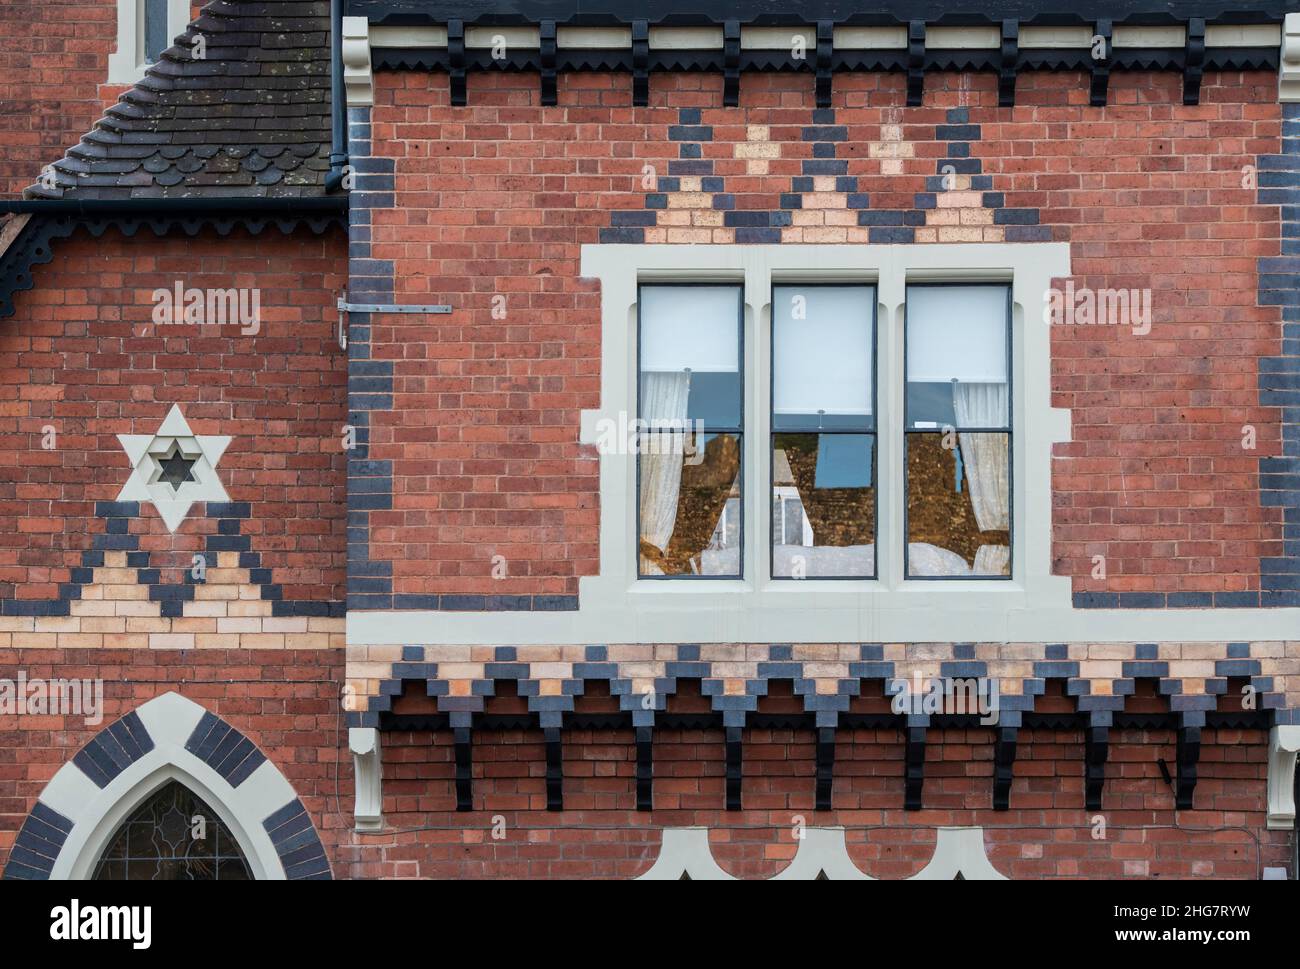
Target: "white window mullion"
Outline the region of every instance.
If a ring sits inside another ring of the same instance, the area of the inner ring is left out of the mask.
[[[878,286],[878,370],[880,415],[877,420],[879,543],[877,562],[880,582],[887,588],[897,588],[902,582],[905,550],[904,517],[905,490],[903,486],[905,467],[904,453],[903,398],[905,389],[903,343],[903,315],[906,295],[905,278],[902,269],[888,263],[881,268]]]
[[[745,316],[746,336],[745,397],[747,433],[745,443],[745,477],[744,484],[746,529],[744,540],[745,577],[754,588],[762,587],[770,578],[771,508],[770,484],[771,413],[770,388],[771,348],[771,272],[764,266],[749,266],[745,275]]]

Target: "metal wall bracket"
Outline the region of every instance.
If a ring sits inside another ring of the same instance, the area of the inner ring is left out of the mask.
[[[337,304],[339,314],[338,337],[339,346],[343,349],[348,349],[347,330],[344,318],[344,313],[388,313],[411,314],[450,314],[453,308],[447,304],[400,304],[354,303],[339,297]]]

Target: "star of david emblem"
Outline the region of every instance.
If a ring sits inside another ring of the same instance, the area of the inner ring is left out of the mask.
[[[178,405],[174,405],[154,435],[117,435],[132,464],[132,473],[117,497],[117,501],[132,501],[154,504],[169,532],[174,532],[187,516],[193,503],[197,501],[229,502],[229,498],[216,473],[216,467],[232,438],[228,436],[201,436],[193,434]]]

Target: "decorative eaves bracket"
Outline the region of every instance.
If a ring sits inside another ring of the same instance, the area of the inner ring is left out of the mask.
[[[347,105],[352,106],[373,106],[373,78],[369,32],[369,22],[366,17],[346,16],[342,18],[341,50]]]
[[[1275,830],[1292,830],[1296,822],[1295,784],[1297,757],[1300,752],[1300,725],[1280,725],[1272,727],[1269,737],[1269,757],[1267,781],[1267,828]]]
[[[1300,102],[1300,13],[1288,13],[1284,19],[1279,65],[1279,101],[1286,103]]]
[[[355,829],[359,831],[377,831],[382,829],[382,765],[380,732],[374,728],[354,728],[349,728],[349,747],[353,757],[355,781],[354,820]]]

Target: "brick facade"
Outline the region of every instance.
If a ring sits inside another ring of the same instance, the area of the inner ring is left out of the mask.
[[[1115,71],[1102,108],[1090,104],[1090,78],[1073,70],[1031,70],[1014,79],[1014,107],[997,73],[929,71],[919,107],[905,72],[840,71],[829,88],[805,74],[754,70],[733,78],[682,69],[652,75],[646,106],[632,106],[624,73],[484,70],[455,76],[403,66],[373,73],[373,106],[352,103],[346,117],[350,172],[347,226],[217,215],[146,232],[147,216],[120,215],[58,240],[0,330],[0,679],[87,677],[106,687],[102,724],[50,713],[0,714],[0,868],[10,877],[47,877],[76,820],[42,801],[64,764],[130,766],[134,711],[173,691],[200,705],[212,742],[185,748],[225,775],[271,762],[295,795],[263,820],[288,873],[339,878],[609,878],[647,874],[672,829],[705,828],[712,859],[734,877],[772,878],[797,856],[799,828],[843,829],[847,856],[860,873],[893,880],[923,872],[949,828],[975,829],[996,872],[1011,878],[1253,878],[1292,861],[1294,832],[1271,825],[1269,731],[1300,728],[1300,641],[1258,630],[1169,641],[1139,633],[1139,622],[1195,609],[1300,607],[1296,522],[1296,105],[1279,104],[1274,70],[1207,70],[1185,104],[1186,78],[1161,70]],[[582,246],[1054,244],[1068,245],[1077,288],[1151,291],[1151,326],[1061,325],[1051,327],[1051,405],[1070,410],[1070,438],[1051,453],[1051,572],[1069,578],[1073,611],[1134,609],[1134,635],[1053,642],[581,642],[442,641],[442,629],[393,645],[354,636],[344,615],[579,613],[580,581],[601,569],[601,457],[581,436],[582,412],[601,408],[602,283],[581,275]],[[265,59],[245,90],[230,71],[219,100],[275,89],[288,141],[261,125],[209,146],[189,127],[206,90],[153,76],[139,103],[193,97],[123,121],[134,139],[177,138],[151,155],[120,138],[88,179],[70,152],[52,198],[187,201],[219,196],[320,202],[329,162],[324,3],[294,4],[296,42],[280,41],[266,3],[218,0],[207,16]],[[0,194],[16,192],[99,116],[112,5],[51,8],[42,48],[9,55],[15,113],[34,119],[0,166]],[[230,500],[197,502],[173,531],[149,503],[119,496],[133,466],[120,435],[153,435],[176,404],[197,436],[232,438],[215,471]],[[892,710],[893,683],[916,676],[995,680],[1002,694],[998,724]],[[154,294],[184,286],[259,291],[260,327],[157,323]],[[350,312],[341,349],[339,296],[354,302],[450,304],[450,314]],[[361,814],[370,768],[378,791],[373,820]],[[369,763],[348,732],[380,738]],[[239,18],[255,6],[262,39]],[[165,70],[194,82],[181,58]]]

